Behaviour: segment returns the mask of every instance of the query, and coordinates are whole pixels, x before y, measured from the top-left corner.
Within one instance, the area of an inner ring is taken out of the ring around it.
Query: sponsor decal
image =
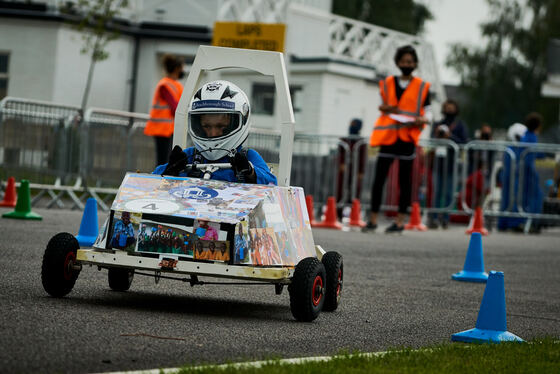
[[[176,268],[178,261],[177,259],[167,258],[162,258],[159,264],[159,266],[163,269],[167,269],[172,270],[175,268]]]
[[[233,110],[235,109],[235,103],[231,101],[219,100],[202,100],[198,101],[194,101],[192,104],[192,109],[194,110],[204,108],[215,108]]]
[[[222,85],[221,83],[217,82],[211,82],[213,83],[209,83],[206,88],[207,91],[215,91],[219,89]]]
[[[181,186],[170,189],[169,192],[174,197],[183,199],[206,200],[217,197],[219,193],[215,190],[207,187],[197,186]]]

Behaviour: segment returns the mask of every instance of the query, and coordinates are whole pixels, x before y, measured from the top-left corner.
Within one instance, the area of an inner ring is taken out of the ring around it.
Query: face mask
[[[409,76],[412,72],[415,69],[411,67],[399,67],[403,76]]]
[[[183,71],[182,70],[179,74],[178,78],[181,79],[183,79],[185,76],[185,72]]]
[[[444,122],[448,124],[448,125],[452,123],[454,120],[456,116],[456,113],[452,113],[446,112],[448,113],[444,113]]]

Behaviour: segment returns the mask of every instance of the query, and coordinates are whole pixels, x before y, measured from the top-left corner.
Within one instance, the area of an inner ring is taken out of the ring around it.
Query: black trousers
[[[396,157],[392,157],[378,156],[374,182],[372,187],[371,202],[371,212],[375,213],[379,212],[383,192],[383,188],[386,180],[389,169]],[[411,193],[412,167],[414,159],[398,159],[399,165],[399,185],[400,189],[399,198],[399,207],[398,212],[401,213],[406,214],[411,202]]]
[[[172,137],[167,137],[155,136],[156,156],[157,160],[155,161],[157,162],[156,166],[164,164],[168,162],[171,151],[172,141]]]

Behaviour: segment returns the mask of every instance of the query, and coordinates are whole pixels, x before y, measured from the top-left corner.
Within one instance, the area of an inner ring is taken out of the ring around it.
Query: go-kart
[[[185,148],[187,135],[186,118],[187,106],[200,82],[201,71],[230,67],[250,69],[274,77],[282,115],[281,155],[278,170],[279,186],[227,182],[210,179],[211,173],[221,168],[232,167],[228,164],[199,164],[186,166],[202,169],[203,178],[172,177],[138,173],[126,173],[111,208],[109,215],[92,248],[80,248],[78,241],[71,233],[60,233],[51,238],[44,253],[42,267],[42,281],[44,289],[53,297],[63,297],[71,291],[84,264],[108,270],[109,288],[118,291],[129,290],[135,274],[153,276],[157,284],[162,279],[173,279],[188,282],[191,286],[207,284],[273,284],[278,295],[288,285],[291,311],[296,320],[313,321],[322,310],[333,311],[339,306],[343,282],[343,258],[338,252],[326,252],[314,243],[302,187],[289,187],[289,175],[294,127],[294,121],[282,53],[201,46],[195,59],[176,112],[174,143]],[[230,279],[222,282],[211,282],[200,279],[205,277]]]

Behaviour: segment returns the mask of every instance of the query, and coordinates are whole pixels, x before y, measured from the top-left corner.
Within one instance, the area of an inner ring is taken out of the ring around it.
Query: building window
[[[268,84],[254,83],[252,86],[252,96],[251,101],[253,114],[274,115],[275,95],[275,86],[272,84]],[[296,113],[301,111],[301,94],[303,89],[302,86],[290,86],[290,93],[294,112]]]
[[[7,96],[8,79],[9,55],[8,53],[4,53],[0,52],[0,100]]]
[[[290,94],[294,113],[296,113],[301,112],[303,87],[301,86],[290,86]]]
[[[252,108],[253,114],[257,114],[274,115],[274,102],[275,90],[274,85],[254,83],[252,87]]]

